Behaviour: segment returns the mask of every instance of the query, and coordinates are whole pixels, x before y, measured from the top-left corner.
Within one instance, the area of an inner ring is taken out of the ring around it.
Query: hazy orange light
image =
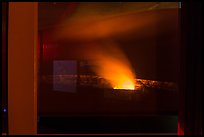
[[[118,47],[116,43],[108,41],[107,40],[104,44],[99,47],[94,50],[91,55],[96,59],[91,61],[94,65],[92,68],[96,73],[97,74],[107,80],[110,84],[112,88],[117,89],[123,89],[134,90],[135,88],[135,80],[136,76],[128,59],[125,55]]]

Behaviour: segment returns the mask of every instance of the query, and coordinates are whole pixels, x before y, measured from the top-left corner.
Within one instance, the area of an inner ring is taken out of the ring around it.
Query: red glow
[[[184,132],[182,127],[181,126],[179,120],[178,123],[178,135],[184,135]]]

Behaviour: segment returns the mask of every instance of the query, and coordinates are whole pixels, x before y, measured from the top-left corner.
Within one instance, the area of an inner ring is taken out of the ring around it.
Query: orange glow
[[[135,88],[134,83],[131,81],[125,81],[121,83],[116,84],[118,85],[113,88],[115,89],[123,89],[134,90]],[[123,80],[122,79],[122,81],[123,81]]]
[[[130,35],[130,39],[134,37],[135,41],[138,40],[157,38],[160,34],[165,33],[163,34],[174,32],[171,25],[165,25],[171,21],[169,17],[174,17],[174,15],[178,15],[178,10],[169,10],[160,10],[140,12],[133,12],[108,16],[101,17],[100,15],[96,17],[82,18],[81,17],[75,20],[69,19],[60,22],[58,26],[54,29],[53,34],[52,40],[62,41],[62,43],[68,42],[67,46],[72,45],[69,43],[74,43],[74,48],[77,49],[76,58],[84,60],[88,60],[93,65],[92,68],[95,73],[99,76],[107,80],[110,84],[112,88],[117,89],[128,89],[133,90],[141,87],[136,81],[136,76],[128,59],[125,55],[120,49],[120,45],[122,45],[119,39],[124,38],[121,40],[128,40]],[[161,24],[161,29],[158,30],[158,24]],[[171,27],[166,29],[166,26]],[[134,46],[140,46],[139,44]],[[173,24],[177,22],[172,22]],[[128,47],[129,45],[125,45]]]
[[[135,82],[134,82],[136,77],[131,65],[128,59],[124,53],[120,48],[118,43],[110,38],[109,37],[109,31],[111,30],[109,24],[112,27],[118,23],[107,24],[103,22],[97,22],[96,24],[89,29],[88,30],[78,31],[77,28],[66,26],[68,27],[65,30],[59,29],[61,33],[57,33],[57,37],[67,37],[67,41],[71,40],[76,42],[78,38],[79,43],[81,42],[83,46],[79,45],[77,51],[78,51],[78,55],[77,56],[85,60],[87,60],[92,64],[92,68],[95,73],[99,76],[105,79],[109,82],[111,87],[114,89],[123,89],[134,90],[135,88]],[[75,27],[79,27],[81,26],[77,24]],[[127,25],[123,25],[121,26],[125,26]],[[71,32],[73,33],[68,33]],[[63,36],[62,35],[63,32]]]
[[[79,59],[88,60],[92,64],[92,68],[95,73],[99,76],[107,80],[110,84],[113,89],[123,89],[134,90],[137,84],[135,81],[136,76],[128,59],[125,55],[120,48],[120,44],[115,38],[126,35],[131,32],[136,32],[135,37],[142,35],[139,33],[142,28],[146,31],[148,31],[147,35],[154,35],[154,31],[150,31],[145,27],[151,25],[152,29],[150,30],[154,30],[158,12],[140,12],[139,14],[135,13],[131,13],[127,14],[114,16],[105,18],[89,20],[82,19],[77,21],[76,20],[63,22],[58,26],[54,32],[57,40],[70,41],[74,43],[78,43],[78,47],[76,55]]]
[[[86,53],[88,54],[85,55],[90,55],[91,63],[93,63],[92,69],[96,72],[96,74],[105,79],[109,82],[112,88],[117,89],[125,89],[134,90],[135,88],[135,79],[136,77],[131,65],[128,59],[125,55],[119,48],[116,43],[109,41],[105,41],[107,42],[100,43],[103,45],[99,45],[99,43],[98,42],[97,45],[94,45],[94,48],[91,48],[91,54]]]

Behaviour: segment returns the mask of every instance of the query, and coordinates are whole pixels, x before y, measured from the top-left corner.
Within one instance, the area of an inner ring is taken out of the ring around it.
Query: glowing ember
[[[130,81],[126,81],[114,87],[114,89],[123,89],[134,90],[135,88],[134,83]]]

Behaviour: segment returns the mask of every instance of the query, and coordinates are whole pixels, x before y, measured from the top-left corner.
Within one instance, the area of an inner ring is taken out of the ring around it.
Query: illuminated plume
[[[111,84],[112,88],[117,89],[125,89],[134,90],[135,88],[135,84],[134,82],[136,77],[130,63],[124,54],[117,46],[115,43],[109,41],[105,41],[107,42],[97,43],[97,45],[93,45],[96,47],[90,49],[90,53],[86,52],[89,58],[93,64],[94,65],[92,69],[100,76],[106,79]]]

